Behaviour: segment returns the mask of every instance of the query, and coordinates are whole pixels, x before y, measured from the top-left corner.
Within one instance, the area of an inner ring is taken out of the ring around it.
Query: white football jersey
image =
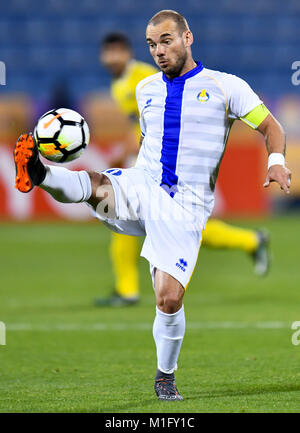
[[[214,190],[219,168],[224,152],[230,129],[234,120],[245,116],[262,102],[245,81],[233,75],[205,68],[197,61],[197,67],[183,75],[170,80],[161,72],[148,77],[139,83],[136,90],[136,95],[140,113],[140,123],[143,141],[137,160],[136,166],[147,170],[156,181],[177,201],[186,206],[192,206],[192,211],[201,213],[201,217],[205,223],[212,211],[214,203]]]

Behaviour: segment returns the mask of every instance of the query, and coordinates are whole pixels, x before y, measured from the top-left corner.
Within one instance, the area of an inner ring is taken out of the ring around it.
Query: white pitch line
[[[138,322],[133,324],[125,323],[119,323],[109,324],[105,323],[77,324],[47,324],[13,323],[7,323],[6,326],[7,331],[37,331],[41,332],[62,331],[103,331],[148,331],[152,330],[152,323],[146,322]],[[232,321],[218,322],[198,322],[192,321],[186,323],[187,330],[231,329],[291,329],[291,323],[287,322],[279,321],[251,322],[236,322]]]

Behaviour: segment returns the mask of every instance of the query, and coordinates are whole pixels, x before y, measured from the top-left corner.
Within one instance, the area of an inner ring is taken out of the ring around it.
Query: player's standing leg
[[[185,291],[183,286],[173,277],[167,273],[160,270],[156,269],[154,278],[156,301],[156,315],[153,326],[153,336],[155,341],[157,354],[157,362],[158,366],[155,381],[155,390],[157,395],[160,400],[183,400],[176,387],[174,372],[177,367],[177,362],[185,332],[185,318],[184,307],[182,302]]]

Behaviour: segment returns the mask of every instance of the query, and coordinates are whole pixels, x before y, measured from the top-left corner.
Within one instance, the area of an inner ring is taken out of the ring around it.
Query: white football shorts
[[[150,173],[140,168],[135,167],[127,169],[110,169],[103,172],[111,181],[115,198],[115,209],[111,216],[104,200],[93,214],[112,230],[118,233],[135,236],[146,236],[141,253],[150,263],[150,270],[153,281],[155,268],[168,273],[176,279],[186,288],[195,267],[201,242],[203,226],[195,216],[179,204],[152,178]],[[107,216],[103,216],[105,207]]]

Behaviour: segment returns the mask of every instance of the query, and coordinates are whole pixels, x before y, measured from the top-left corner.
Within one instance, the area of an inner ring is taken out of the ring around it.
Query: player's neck
[[[194,61],[192,57],[188,59],[187,60],[184,65],[179,75],[180,76],[184,75],[185,74],[190,71],[196,67],[197,67],[197,63]]]
[[[165,75],[169,80],[173,80],[174,78],[179,77],[184,75],[190,71],[197,67],[197,63],[194,61],[192,57],[187,59],[179,73],[178,73],[175,75],[165,74]]]

